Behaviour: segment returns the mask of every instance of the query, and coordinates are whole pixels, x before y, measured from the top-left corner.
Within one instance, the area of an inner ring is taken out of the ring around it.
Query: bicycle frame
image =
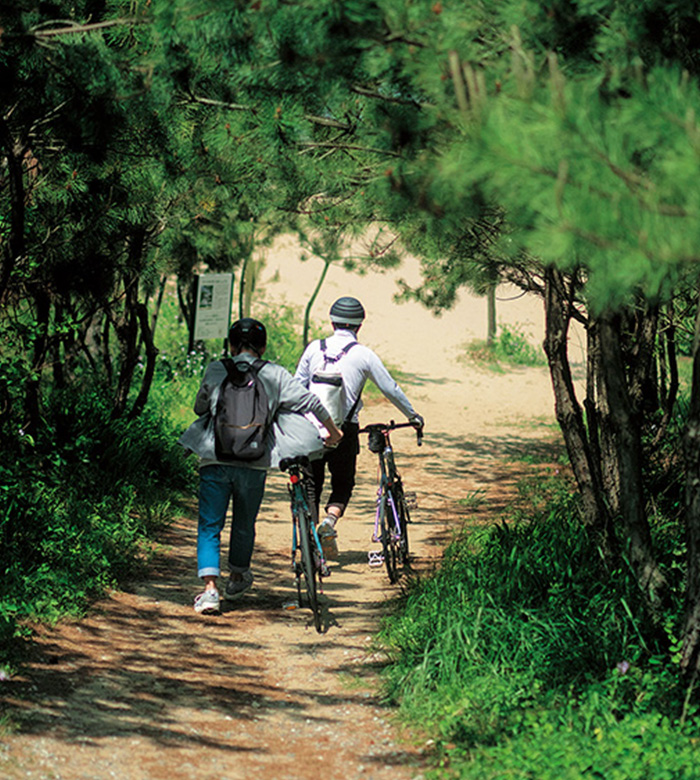
[[[309,499],[304,469],[308,464],[308,459],[304,457],[284,459],[280,464],[281,470],[289,472],[288,492],[289,490],[292,518],[292,533],[291,564],[295,577],[297,589],[298,605],[301,606],[302,574],[305,581],[309,605],[313,614],[315,626],[318,632],[322,631],[320,606],[318,600],[318,592],[323,592],[322,579],[328,572],[317,531]]]

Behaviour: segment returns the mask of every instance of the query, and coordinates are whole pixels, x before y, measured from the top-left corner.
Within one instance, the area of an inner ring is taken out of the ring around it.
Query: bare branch
[[[299,142],[298,145],[308,149],[318,148],[337,149],[357,151],[361,151],[380,154],[395,157],[399,157],[402,156],[398,153],[387,150],[370,147],[364,147],[359,145],[349,144],[341,144],[329,142]]]
[[[256,114],[257,110],[254,106],[250,106],[228,102],[196,95],[190,95],[190,99],[194,102],[207,105],[225,108],[237,111],[247,111]]]
[[[351,125],[339,121],[332,118],[316,116],[308,114],[304,117],[309,121],[313,123],[346,131],[352,130]]]
[[[425,102],[422,103],[414,99],[409,99],[389,96],[366,88],[358,85],[354,85],[349,89],[355,93],[367,97],[384,100],[384,101],[404,105],[412,105],[418,108],[433,108],[433,105]]]
[[[41,39],[63,35],[83,33],[118,26],[141,24],[142,22],[135,18],[120,18],[117,19],[80,25],[70,21],[58,22],[63,26],[44,29],[39,25],[31,29],[30,32],[34,37]],[[53,21],[46,24],[57,24]]]

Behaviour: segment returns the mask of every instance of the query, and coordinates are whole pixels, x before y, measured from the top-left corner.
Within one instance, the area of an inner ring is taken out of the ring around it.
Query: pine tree
[[[697,172],[698,48],[697,4],[586,2],[518,0],[463,4],[440,2],[275,2],[270,0],[241,9],[260,55],[251,66],[252,99],[261,103],[274,94],[278,163],[303,176],[290,191],[290,209],[304,187],[321,213],[335,226],[385,223],[424,258],[425,280],[419,290],[407,291],[437,309],[450,304],[460,284],[487,285],[504,278],[542,294],[547,313],[546,347],[557,398],[557,413],[583,498],[584,522],[597,533],[612,565],[621,554],[629,557],[652,614],[668,602],[669,590],[650,536],[644,477],[650,453],[642,437],[658,427],[655,448],[671,413],[676,393],[674,332],[676,303],[697,289],[695,180]],[[687,438],[689,585],[683,666],[691,672],[698,667],[700,643],[700,548],[698,384],[695,380]],[[583,402],[576,398],[567,351],[567,332],[573,318],[586,325],[589,341],[587,394]],[[301,169],[293,148],[313,161],[313,168]]]

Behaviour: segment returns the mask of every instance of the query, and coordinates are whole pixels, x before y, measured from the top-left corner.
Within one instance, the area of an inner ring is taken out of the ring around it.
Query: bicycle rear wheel
[[[308,512],[302,511],[299,517],[299,529],[300,537],[299,541],[301,556],[301,565],[306,585],[306,589],[309,605],[314,617],[314,625],[319,634],[322,630],[320,605],[318,599],[318,569],[314,552],[316,547],[311,516]]]
[[[382,549],[385,566],[390,582],[395,583],[398,579],[399,553],[398,540],[395,528],[395,520],[389,497],[389,490],[387,489],[382,496],[379,511],[379,520]]]

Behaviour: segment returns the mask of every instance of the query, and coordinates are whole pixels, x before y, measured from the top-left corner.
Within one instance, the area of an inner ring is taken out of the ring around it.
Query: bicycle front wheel
[[[313,614],[315,627],[318,632],[322,631],[320,606],[318,599],[318,569],[314,553],[316,545],[313,533],[313,526],[310,514],[305,511],[299,515],[299,522],[301,562],[302,571],[304,576],[309,606]]]
[[[407,527],[410,522],[410,516],[408,507],[401,482],[399,480],[394,486],[393,493],[397,511],[399,523],[399,546],[401,562],[402,565],[408,565],[410,552],[409,548],[408,527]]]
[[[390,582],[395,583],[398,579],[399,553],[398,538],[396,533],[394,511],[392,503],[389,499],[390,492],[387,490],[382,496],[379,509],[379,521],[382,549],[385,566]]]

